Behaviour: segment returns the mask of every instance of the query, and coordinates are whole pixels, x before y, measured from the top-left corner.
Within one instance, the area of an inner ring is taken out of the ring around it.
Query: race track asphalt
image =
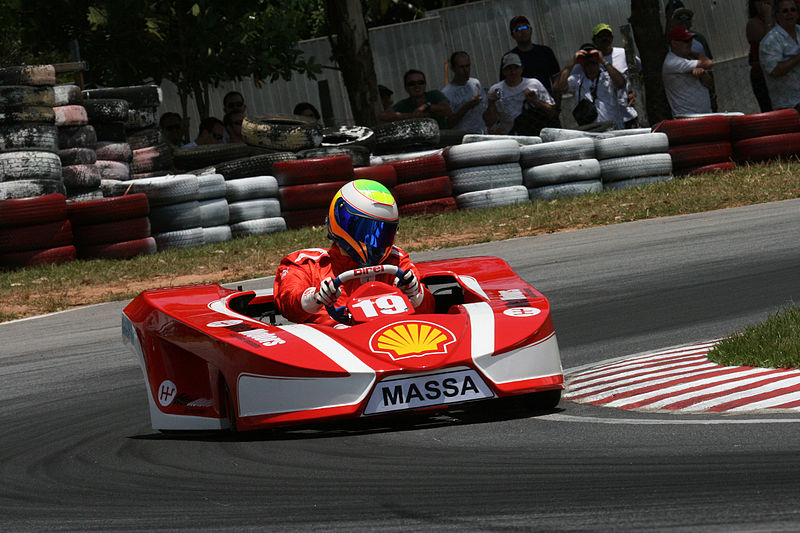
[[[161,530],[221,531],[268,530],[508,531],[513,530],[752,530],[787,531],[800,529],[800,446],[798,416],[653,415],[563,402],[555,413],[530,413],[518,408],[499,413],[487,409],[428,418],[393,421],[389,428],[375,423],[231,436],[170,437],[150,430],[141,372],[119,339],[120,302],[0,325],[0,531]],[[415,255],[416,260],[475,255],[499,255],[551,300],[565,369],[648,350],[723,336],[744,325],[761,320],[790,300],[800,302],[800,199],[785,202],[569,232]]]

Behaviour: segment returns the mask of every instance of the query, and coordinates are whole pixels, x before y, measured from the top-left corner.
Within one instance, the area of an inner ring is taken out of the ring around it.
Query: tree
[[[377,117],[380,111],[377,81],[371,49],[360,0],[325,0],[325,9],[330,33],[329,37],[334,58],[338,63],[346,87],[351,108],[355,122],[362,125],[373,125],[377,123]]]
[[[294,72],[307,73],[311,78],[321,70],[314,58],[304,58],[296,43],[304,25],[304,8],[307,3],[302,0],[155,0],[78,0],[71,2],[56,0],[10,0],[1,21],[19,23],[22,44],[29,50],[36,50],[38,57],[54,62],[66,60],[69,40],[78,39],[82,55],[91,67],[86,80],[93,85],[116,86],[170,80],[178,87],[184,113],[189,96],[193,96],[201,117],[209,116],[208,88],[223,82],[251,76],[258,80],[289,79]]]
[[[634,32],[634,38],[642,59],[643,75],[645,82],[646,106],[649,123],[654,124],[672,117],[662,82],[661,69],[667,53],[667,45],[664,30],[661,24],[660,0],[632,0],[630,21]]]

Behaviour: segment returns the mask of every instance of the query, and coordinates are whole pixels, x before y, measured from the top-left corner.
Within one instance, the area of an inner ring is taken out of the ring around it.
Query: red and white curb
[[[726,367],[710,362],[706,353],[718,341],[713,341],[654,352],[575,370],[567,376],[567,386],[563,399],[575,402],[622,409],[697,413],[702,412],[729,413],[766,412],[800,412],[800,370],[755,368],[751,367]]]

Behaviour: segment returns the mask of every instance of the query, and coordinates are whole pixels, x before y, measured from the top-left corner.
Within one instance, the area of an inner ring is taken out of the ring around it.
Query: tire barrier
[[[663,133],[645,133],[641,134],[595,139],[595,152],[599,161],[601,171],[600,176],[604,189],[617,190],[632,187],[638,187],[664,181],[664,177],[670,177],[673,170],[674,160],[669,153],[669,140],[667,135]]]
[[[297,151],[317,147],[321,145],[323,137],[320,127],[315,120],[295,115],[260,115],[244,118],[242,125],[242,137],[246,144],[280,151]]]
[[[596,192],[602,189],[599,164],[595,156],[595,142],[589,137],[579,136],[555,141],[546,141],[540,144],[525,145],[520,148],[520,164],[522,168],[523,183],[528,193],[529,200],[549,200],[560,197],[565,197]],[[568,136],[559,132],[569,130],[558,130],[558,135],[550,133],[548,138],[562,138]]]
[[[258,176],[226,181],[226,196],[228,203],[230,230],[233,238],[266,234],[286,230],[288,225],[282,216],[281,204],[278,198],[279,191],[278,180],[272,176]]]
[[[46,194],[48,195],[0,200],[0,269],[13,269],[43,264],[67,262],[75,259],[76,251],[73,242],[72,227],[68,218],[66,198],[63,194]]]
[[[397,184],[388,188],[394,195],[401,213],[413,212],[418,214],[439,212],[443,210],[451,210],[452,203],[449,199],[453,199],[452,183],[447,171],[447,164],[442,150],[425,155],[417,156],[412,152],[412,157],[396,159],[392,158],[385,164],[394,168]]]

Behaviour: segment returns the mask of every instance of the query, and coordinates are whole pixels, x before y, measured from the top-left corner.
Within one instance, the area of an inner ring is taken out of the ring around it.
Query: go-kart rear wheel
[[[561,398],[562,390],[558,389],[532,393],[526,397],[526,404],[529,409],[540,411],[551,411],[557,407]]]

